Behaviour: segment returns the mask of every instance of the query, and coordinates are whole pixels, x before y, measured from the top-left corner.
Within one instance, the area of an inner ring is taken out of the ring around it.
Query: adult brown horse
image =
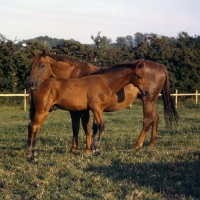
[[[50,112],[52,107],[57,107],[65,110],[74,111],[81,111],[91,109],[94,115],[94,124],[93,129],[94,129],[92,138],[91,149],[94,154],[100,154],[100,146],[101,136],[104,129],[105,125],[102,114],[104,110],[110,103],[111,97],[126,85],[131,83],[135,86],[140,89],[142,95],[148,94],[148,85],[146,81],[144,70],[145,66],[145,62],[141,63],[129,63],[118,65],[111,67],[106,70],[100,70],[93,75],[90,75],[82,78],[76,79],[71,79],[51,78],[41,83],[42,82],[37,83],[40,85],[38,89],[33,97],[33,101],[35,106],[35,111],[33,116],[29,125],[28,134],[28,138],[27,157],[29,161],[34,160],[37,156],[36,144],[37,142],[37,134],[42,124]]]
[[[167,70],[165,66],[161,64],[153,62],[147,61],[145,63],[145,73],[149,88],[149,95],[141,97],[143,102],[143,113],[144,117],[143,124],[143,128],[137,141],[133,148],[136,149],[142,146],[145,137],[150,127],[152,126],[152,131],[151,135],[150,146],[152,146],[156,143],[157,135],[158,122],[159,118],[155,107],[155,103],[158,96],[161,91],[163,95],[164,109],[166,124],[170,124],[178,120],[178,115],[175,108],[174,101],[170,94],[169,82],[169,78]],[[33,60],[31,64],[32,68],[30,76],[27,84],[30,89],[31,87],[31,96],[33,96],[39,85],[39,81],[41,83],[47,79],[51,77],[64,78],[68,79],[73,78],[79,78],[90,74],[100,69],[88,63],[83,63],[64,56],[60,56],[56,55],[48,54],[44,51],[40,54],[36,54],[32,51]],[[70,111],[70,113],[72,120],[73,136],[71,152],[78,148],[78,135],[80,124],[80,118],[86,135],[86,154],[90,149],[90,143],[91,139],[90,132],[91,127],[89,123],[89,111],[80,112],[76,112]],[[106,107],[104,111],[110,112],[115,111],[122,109],[127,106],[134,101],[138,94],[140,93],[138,89],[131,84],[129,84],[121,90],[112,96],[111,103]],[[32,110],[34,110],[34,103],[31,97],[31,102],[30,117],[32,118],[33,115]],[[139,62],[143,62],[141,59]]]

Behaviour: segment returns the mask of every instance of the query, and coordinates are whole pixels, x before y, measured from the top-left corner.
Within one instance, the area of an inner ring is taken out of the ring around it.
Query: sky
[[[99,31],[101,36],[105,36],[115,42],[118,37],[124,37],[128,35],[134,36],[135,33],[139,32],[143,34],[150,33],[171,37],[178,37],[178,34],[183,31],[188,33],[191,36],[200,35],[200,0],[123,0],[0,0],[0,34],[11,40],[26,40],[41,36],[46,36],[59,39],[73,39],[82,43],[83,44],[92,44],[91,35],[96,36]]]

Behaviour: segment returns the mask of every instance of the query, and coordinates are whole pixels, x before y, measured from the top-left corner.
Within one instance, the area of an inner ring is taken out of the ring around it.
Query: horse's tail
[[[31,120],[32,120],[35,114],[35,106],[33,98],[33,91],[31,90],[29,97],[30,105],[29,112],[29,116]]]
[[[165,66],[163,65],[161,65],[161,66],[165,72],[166,76],[166,79],[164,85],[162,89],[162,96],[164,104],[164,110],[165,122],[167,127],[171,127],[171,126],[173,122],[177,122],[179,118],[179,116],[176,109],[175,104],[174,98],[171,96],[170,92],[169,81],[169,77],[168,72]]]

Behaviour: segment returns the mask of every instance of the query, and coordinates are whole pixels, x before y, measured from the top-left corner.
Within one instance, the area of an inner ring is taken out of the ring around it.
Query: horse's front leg
[[[81,119],[83,128],[85,133],[86,139],[86,148],[84,152],[85,154],[86,152],[86,154],[90,152],[91,138],[91,127],[89,114],[89,110],[85,110],[87,111],[83,111],[83,115]]]
[[[28,126],[28,141],[27,145],[26,154],[28,161],[32,161],[34,160],[36,161],[38,156],[37,151],[37,134],[42,124],[46,118],[48,116],[49,112],[47,112],[40,114],[36,113],[31,121]]]
[[[72,143],[71,152],[74,152],[77,148],[78,150],[78,136],[80,128],[80,120],[81,118],[82,125],[85,133],[86,139],[86,150],[85,148],[84,153],[88,153],[90,152],[91,136],[91,128],[89,118],[89,110],[84,110],[86,111],[74,111],[76,112],[71,111],[70,113],[72,121],[72,126],[73,134]]]
[[[73,133],[72,142],[71,150],[69,151],[74,152],[78,147],[78,135],[80,127],[80,120],[82,113],[80,112],[76,112],[70,111],[70,114],[72,122],[72,129]]]
[[[94,155],[100,155],[100,145],[102,134],[105,128],[105,124],[101,114],[97,112],[93,112],[94,114],[93,131],[91,147],[91,149]]]
[[[37,137],[38,127],[34,126],[32,122],[30,122],[28,126],[28,143],[27,145],[26,154],[28,161],[36,160],[37,158]]]

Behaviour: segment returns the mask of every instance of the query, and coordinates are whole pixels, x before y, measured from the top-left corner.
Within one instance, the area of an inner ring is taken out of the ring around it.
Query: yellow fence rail
[[[28,93],[27,95],[26,89],[25,89],[23,94],[0,94],[0,96],[5,97],[14,97],[19,96],[24,97],[24,105],[23,103],[24,107],[24,111],[26,111],[27,103],[27,98],[29,95]]]
[[[178,90],[177,89],[175,94],[172,94],[172,96],[175,96],[175,100],[176,106],[177,108],[178,102],[178,96],[195,96],[195,103],[198,104],[198,97],[200,94],[199,94],[197,89],[196,92],[191,94],[178,94]]]
[[[183,96],[195,96],[195,103],[198,104],[198,96],[200,96],[200,92],[199,94],[197,89],[195,93],[185,94],[178,94],[178,89],[177,91],[176,89],[175,94],[170,94],[173,96],[175,96],[175,104],[177,108],[178,102],[178,97]],[[14,97],[19,96],[24,97],[24,105],[23,103],[24,107],[24,111],[26,111],[27,103],[27,98],[29,95],[28,93],[27,95],[26,89],[25,89],[23,94],[0,94],[0,96],[5,97],[9,97],[16,96]],[[160,95],[161,97],[161,94]]]

